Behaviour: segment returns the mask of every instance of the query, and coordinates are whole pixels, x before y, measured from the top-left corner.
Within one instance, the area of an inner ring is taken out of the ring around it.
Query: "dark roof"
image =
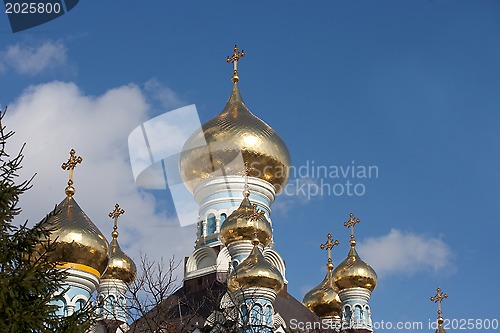
[[[218,309],[221,298],[227,290],[226,279],[228,274],[222,273],[215,273],[186,281],[185,280],[183,286],[148,313],[131,324],[129,333],[153,333],[151,332],[171,333],[192,332],[196,327],[202,328],[206,320],[214,310]],[[320,319],[284,289],[278,295],[274,304],[275,312],[279,313],[289,328],[291,319],[303,322],[319,322]]]

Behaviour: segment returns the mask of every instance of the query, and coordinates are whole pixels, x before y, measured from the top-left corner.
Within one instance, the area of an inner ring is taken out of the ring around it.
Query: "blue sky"
[[[62,199],[66,175],[58,169],[73,146],[88,162],[75,171],[76,199],[106,236],[112,229],[106,215],[118,199],[130,215],[124,220],[120,237],[123,248],[136,257],[141,249],[154,258],[176,254],[178,259],[190,253],[195,237],[194,228],[177,228],[171,220],[172,203],[166,192],[137,190],[134,185],[127,154],[127,135],[144,121],[183,105],[196,104],[202,123],[221,111],[231,90],[231,66],[224,61],[236,42],[248,55],[239,63],[241,94],[252,112],[270,124],[287,143],[295,168],[311,163],[327,166],[377,166],[378,177],[350,180],[363,185],[364,196],[332,195],[280,195],[272,207],[276,247],[286,261],[289,290],[298,300],[324,277],[326,254],[318,248],[330,231],[342,244],[333,251],[335,265],[347,255],[348,230],[341,225],[352,210],[362,221],[356,228],[360,255],[379,272],[379,285],[372,295],[371,303],[374,321],[423,321],[425,325],[436,316],[436,307],[428,300],[438,285],[451,296],[443,305],[444,316],[453,319],[500,319],[497,309],[499,264],[499,211],[500,3],[493,1],[353,1],[220,3],[206,2],[173,3],[146,1],[81,1],[73,10],[51,22],[13,35],[5,15],[0,13],[0,104],[11,107],[8,125],[18,133],[15,143],[28,142],[25,173],[39,172],[34,188],[23,200],[24,217],[36,221]],[[346,179],[313,179],[300,179],[298,184],[345,183]]]

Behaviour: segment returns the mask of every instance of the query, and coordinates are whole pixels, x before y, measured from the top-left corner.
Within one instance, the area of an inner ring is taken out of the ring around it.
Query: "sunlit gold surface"
[[[254,245],[253,249],[249,256],[243,262],[242,261],[230,275],[228,281],[228,287],[229,291],[234,292],[243,288],[257,287],[273,289],[275,292],[279,292],[282,288],[284,283],[281,273],[267,260],[263,256],[258,246]]]
[[[72,197],[66,197],[56,208],[59,213],[49,217],[46,223],[49,229],[55,228],[49,238],[56,242],[56,247],[54,251],[49,253],[49,257],[52,261],[60,263],[73,263],[88,266],[98,271],[100,276],[104,272],[108,264],[109,254],[108,243],[105,238]]]
[[[342,263],[337,266],[333,273],[334,281],[335,284],[339,290],[358,287],[368,289],[372,291],[375,289],[377,281],[377,276],[373,268],[366,263],[360,258],[355,249],[355,242],[351,241],[351,248],[347,257]]]
[[[245,196],[240,205],[233,213],[228,216],[221,226],[220,235],[221,240],[226,246],[232,242],[244,240],[253,240],[256,236],[261,243],[265,246],[270,242],[272,235],[272,228],[265,215],[260,213],[261,211],[257,210],[256,206],[251,204],[248,197]]]
[[[338,293],[338,289],[333,282],[333,273],[331,269],[328,269],[326,276],[321,283],[306,294],[302,302],[305,306],[319,317],[324,318],[332,317],[340,315],[341,303]]]
[[[116,238],[113,238],[110,244],[110,258],[108,266],[106,271],[102,277],[102,279],[117,279],[129,284],[135,279],[137,270],[135,264],[132,259],[125,254],[121,249]]]
[[[241,97],[236,83],[235,83],[229,100],[222,112],[207,122],[186,141],[180,159],[180,169],[182,177],[191,193],[199,182],[210,177],[221,175],[241,175],[244,171],[244,164],[235,162],[237,157],[241,152],[243,160],[252,168],[251,176],[263,179],[274,185],[278,194],[286,182],[289,174],[290,158],[288,150],[284,142],[271,127],[250,112]]]

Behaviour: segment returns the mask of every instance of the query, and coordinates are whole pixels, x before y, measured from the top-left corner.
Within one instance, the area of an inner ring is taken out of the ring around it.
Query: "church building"
[[[242,99],[238,85],[239,80],[238,63],[246,54],[235,46],[233,55],[226,60],[233,65],[232,90],[226,105],[220,113],[208,121],[185,142],[179,161],[179,169],[185,185],[192,193],[199,206],[194,250],[185,258],[182,286],[148,313],[134,322],[127,318],[126,292],[138,273],[135,264],[121,249],[118,243],[118,219],[125,212],[117,204],[109,216],[115,221],[110,242],[101,233],[75,201],[75,190],[73,186],[73,170],[82,160],[72,149],[69,160],[62,167],[70,173],[65,199],[56,208],[61,211],[46,222],[57,227],[52,236],[56,239],[57,247],[52,259],[69,272],[65,287],[68,291],[62,294],[57,302],[60,316],[66,316],[83,307],[93,294],[97,296],[97,314],[99,319],[92,331],[97,333],[120,332],[211,332],[273,333],[284,332],[348,332],[371,333],[373,329],[369,299],[377,283],[377,273],[357,254],[354,227],[360,220],[351,213],[344,225],[350,229],[350,241],[346,259],[335,267],[331,255],[332,248],[340,243],[329,234],[320,248],[328,251],[325,278],[299,301],[288,293],[285,261],[273,245],[281,240],[274,239],[271,206],[288,179],[291,160],[286,144],[271,127],[252,113]],[[150,324],[154,316],[155,328]],[[300,324],[298,329],[292,323]]]

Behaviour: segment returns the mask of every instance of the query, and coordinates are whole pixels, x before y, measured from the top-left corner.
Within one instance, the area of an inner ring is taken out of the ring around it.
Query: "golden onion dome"
[[[350,242],[351,247],[347,257],[342,263],[337,266],[333,273],[334,283],[340,291],[350,288],[363,288],[372,291],[375,289],[377,282],[377,277],[376,273],[370,265],[369,265],[360,258],[355,249],[356,242],[352,238]]]
[[[250,241],[257,237],[258,241],[265,246],[270,243],[272,236],[272,227],[262,211],[257,209],[256,205],[250,203],[248,189],[244,193],[244,197],[239,207],[232,213],[228,216],[221,226],[220,233],[220,239],[226,246],[236,241],[246,240]]]
[[[333,265],[330,258],[327,268],[327,274],[321,283],[307,293],[304,297],[302,302],[305,306],[319,317],[322,318],[328,318],[340,316],[341,305],[341,301],[338,294],[338,290],[333,281]]]
[[[208,121],[187,140],[182,149],[180,160],[180,170],[182,178],[188,189],[193,192],[199,182],[211,177],[226,175],[240,175],[244,170],[244,161],[253,169],[249,175],[261,179],[273,184],[278,194],[289,178],[290,156],[284,141],[280,137],[270,126],[250,112],[242,99],[236,82],[234,82],[232,92],[226,105],[222,112]],[[243,161],[237,158],[241,152]]]
[[[101,279],[117,279],[129,284],[135,279],[137,271],[136,266],[133,260],[122,251],[118,243],[117,238],[118,234],[116,232],[116,238],[114,233],[113,238],[110,244],[110,257],[108,265],[106,270]]]
[[[253,242],[254,246],[249,256],[237,266],[235,270],[230,275],[228,279],[228,289],[230,292],[234,292],[244,288],[249,288],[253,287],[262,288],[268,288],[278,292],[283,288],[284,282],[283,278],[279,270],[266,259],[264,257],[258,246],[259,242],[256,238]]]
[[[86,271],[100,277],[106,269],[109,258],[109,250],[107,240],[99,230],[79,206],[70,194],[56,207],[56,213],[50,215],[43,223],[44,227],[51,231],[50,238],[55,244],[55,249],[48,254],[49,260],[58,264],[58,267],[71,268]]]

